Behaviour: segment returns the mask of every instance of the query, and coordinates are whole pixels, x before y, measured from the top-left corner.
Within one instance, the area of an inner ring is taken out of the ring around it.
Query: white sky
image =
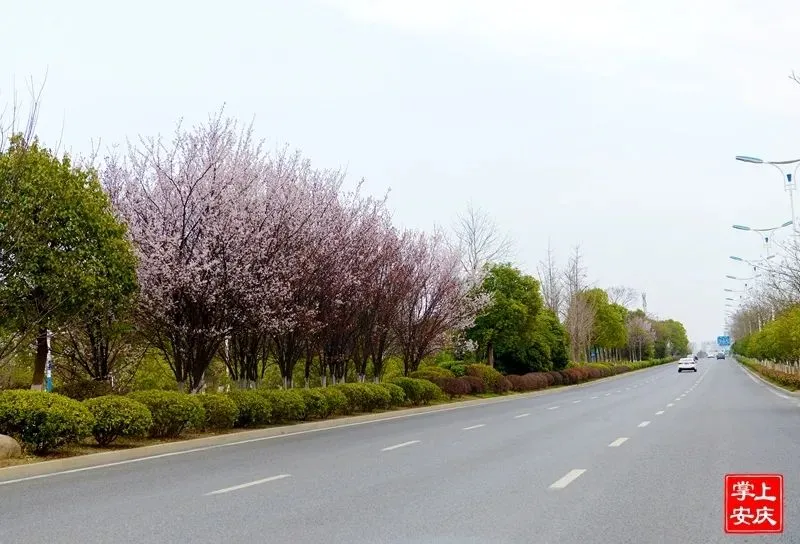
[[[793,69],[800,70],[796,33],[800,19],[800,4],[786,0],[614,1],[405,0],[401,1],[316,0],[142,1],[122,4],[89,0],[6,2],[2,9],[5,50],[0,59],[0,102],[7,103],[15,86],[24,95],[26,78],[47,79],[39,134],[51,144],[62,134],[65,147],[85,153],[100,137],[104,146],[138,135],[169,131],[180,117],[194,123],[225,104],[229,114],[255,122],[259,135],[276,145],[286,142],[303,149],[319,166],[346,165],[353,178],[367,177],[369,190],[379,194],[391,187],[390,203],[399,224],[423,228],[452,221],[470,200],[486,208],[515,239],[518,264],[532,273],[551,239],[562,261],[576,242],[582,245],[591,278],[600,286],[622,284],[647,292],[650,311],[685,322],[692,341],[711,339],[722,333],[724,287],[736,288],[724,275],[746,275],[747,269],[727,256],[758,257],[759,245],[755,235],[730,229],[733,222],[766,228],[789,220],[788,200],[776,171],[733,161],[738,153],[785,161],[800,156],[796,135],[800,126],[800,86],[787,79]]]

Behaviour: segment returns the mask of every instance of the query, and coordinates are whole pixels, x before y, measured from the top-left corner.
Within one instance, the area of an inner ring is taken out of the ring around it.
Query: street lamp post
[[[784,184],[785,191],[789,194],[791,210],[791,217],[793,224],[793,231],[796,237],[799,233],[795,222],[794,199],[794,192],[796,189],[796,184],[794,180],[795,175],[800,167],[800,159],[785,161],[765,161],[759,158],[744,156],[736,156],[736,160],[743,162],[754,164],[766,164],[775,167],[781,174]],[[789,167],[795,165],[791,172],[786,171],[783,167]]]
[[[746,259],[736,256],[730,256],[730,259],[740,262],[743,262],[753,267],[754,272],[757,272],[758,269],[760,269],[768,271],[768,269],[759,265],[772,259],[776,256],[774,255],[770,255],[762,259],[756,260],[750,260]]]
[[[732,226],[735,230],[749,231],[758,235],[763,242],[767,258],[770,254],[770,250],[773,233],[777,230],[788,226],[793,225],[794,221],[788,221],[778,226],[769,228],[763,228],[759,229],[737,224]]]

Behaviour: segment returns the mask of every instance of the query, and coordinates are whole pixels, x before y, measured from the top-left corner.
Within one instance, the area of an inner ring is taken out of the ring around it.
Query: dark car
[[[720,359],[722,360],[726,359],[725,353],[723,352],[718,352],[716,358],[716,359]]]

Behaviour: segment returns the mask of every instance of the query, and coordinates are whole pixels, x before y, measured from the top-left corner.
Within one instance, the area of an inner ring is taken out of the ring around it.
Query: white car
[[[683,370],[697,372],[697,364],[693,357],[683,357],[678,362],[678,373],[685,371]]]

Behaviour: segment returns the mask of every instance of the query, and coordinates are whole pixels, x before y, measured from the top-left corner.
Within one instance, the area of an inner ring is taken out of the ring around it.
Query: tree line
[[[344,171],[317,168],[303,155],[285,148],[268,153],[251,129],[219,114],[192,129],[179,126],[171,138],[149,137],[100,159],[80,160],[47,149],[30,131],[14,134],[0,151],[0,367],[32,350],[32,387],[41,389],[51,352],[59,381],[102,384],[125,389],[145,359],[156,356],[167,365],[179,389],[191,392],[204,390],[211,367],[219,363],[236,386],[249,388],[262,380],[270,367],[278,368],[284,388],[314,382],[323,385],[383,376],[389,358],[398,358],[406,375],[443,350],[457,358],[489,361],[508,373],[563,368],[568,362],[637,360],[683,353],[688,345],[682,325],[673,321],[658,321],[613,299],[627,290],[589,288],[577,249],[565,271],[541,270],[539,280],[502,261],[510,245],[487,216],[471,208],[452,237],[439,230],[431,233],[397,228],[392,222],[386,199],[363,195],[361,186],[346,191]]]

